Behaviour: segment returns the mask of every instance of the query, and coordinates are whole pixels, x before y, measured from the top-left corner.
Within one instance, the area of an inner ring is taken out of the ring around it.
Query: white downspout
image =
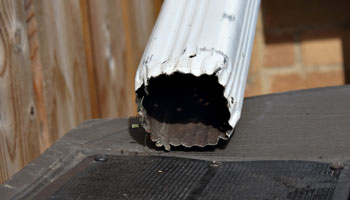
[[[137,71],[135,79],[135,91],[141,88],[142,84],[146,89],[150,79],[158,76],[164,74],[170,75],[176,72],[191,74],[198,77],[204,74],[211,75],[217,75],[219,84],[224,87],[224,96],[228,103],[228,109],[230,113],[230,117],[228,121],[229,125],[234,128],[240,117],[243,103],[245,86],[249,69],[250,60],[260,0],[166,0],[163,4],[161,11],[154,28]],[[228,137],[232,136],[233,128],[225,133]],[[140,102],[142,97],[138,96]]]

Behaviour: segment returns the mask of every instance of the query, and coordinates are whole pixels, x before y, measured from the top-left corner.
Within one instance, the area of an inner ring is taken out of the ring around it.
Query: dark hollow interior
[[[227,101],[224,97],[224,87],[218,83],[218,78],[214,75],[202,75],[198,77],[191,74],[183,74],[177,72],[171,75],[161,75],[155,78],[151,78],[147,87],[147,96],[143,86],[137,92],[138,98],[142,99],[142,106],[146,109],[147,115],[162,123],[175,124],[202,123],[207,126],[211,126],[224,133],[232,128],[228,123],[230,115],[228,108]]]

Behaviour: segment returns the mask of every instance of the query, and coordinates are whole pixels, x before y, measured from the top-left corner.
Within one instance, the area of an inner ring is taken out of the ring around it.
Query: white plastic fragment
[[[178,72],[199,76],[203,74],[216,75],[220,84],[224,87],[224,96],[227,100],[230,114],[229,123],[231,127],[235,126],[240,117],[243,103],[244,93],[250,61],[251,53],[259,7],[260,0],[166,0],[163,4],[161,11],[137,71],[135,81],[135,92],[143,85],[147,87],[149,78],[156,77],[162,74],[171,74]],[[229,137],[231,136],[233,129],[225,133]]]

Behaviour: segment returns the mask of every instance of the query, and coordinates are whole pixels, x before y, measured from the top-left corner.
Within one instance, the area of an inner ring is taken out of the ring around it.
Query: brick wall
[[[350,0],[262,0],[252,55],[251,66],[247,83],[246,96],[250,96],[278,92],[302,89],[346,84],[350,82],[349,64],[350,60]]]

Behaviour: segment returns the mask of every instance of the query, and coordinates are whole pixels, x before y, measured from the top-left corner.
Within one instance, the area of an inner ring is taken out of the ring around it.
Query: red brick
[[[301,41],[302,39],[301,45],[302,59],[303,65],[308,66],[332,65],[338,65],[343,63],[343,48],[341,34],[341,30],[327,30],[325,31],[310,31],[302,34]]]
[[[332,86],[341,85],[345,84],[344,74],[342,70],[338,70],[340,71],[322,72],[315,72],[309,73],[307,77],[306,84],[307,88],[321,87]]]
[[[296,90],[305,88],[305,86],[303,80],[300,75],[296,74],[291,74],[287,75],[278,75],[272,76],[270,81],[271,81],[270,91],[271,93],[278,92],[288,91],[292,90]]]
[[[305,77],[303,77],[299,74],[295,73],[286,75],[276,75],[271,77],[271,84],[270,88],[272,93],[277,92],[281,92],[295,90],[312,88],[330,86],[341,85],[345,83],[343,71],[341,70],[337,71],[325,72],[313,72],[307,73]]]
[[[295,61],[294,48],[294,39],[293,35],[267,34],[265,36],[264,63],[264,67],[271,67],[286,66],[293,65]]]

